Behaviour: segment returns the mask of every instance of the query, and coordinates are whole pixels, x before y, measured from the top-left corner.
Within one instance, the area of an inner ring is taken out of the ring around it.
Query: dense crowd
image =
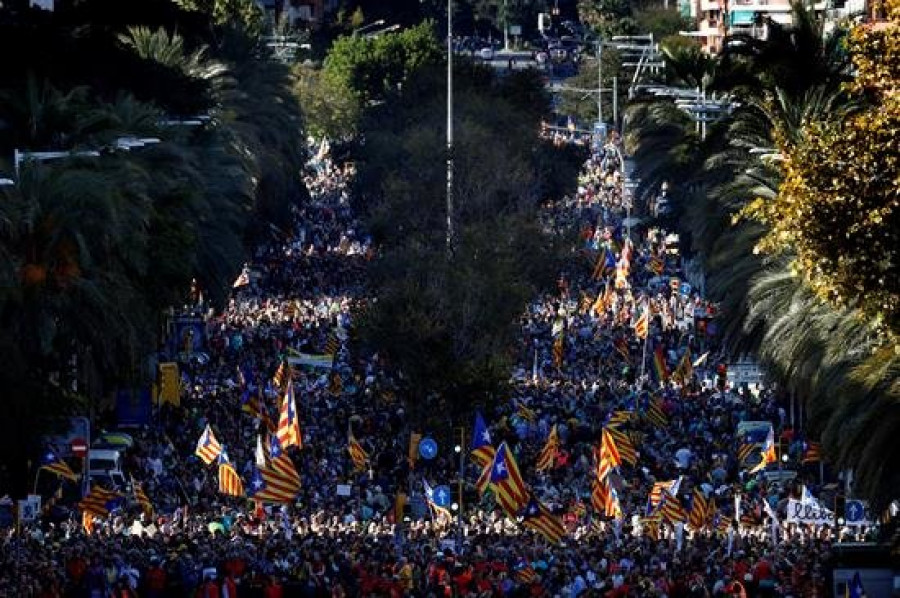
[[[400,509],[395,495],[410,490],[409,427],[394,373],[375,355],[353,355],[346,340],[366,302],[366,265],[374,249],[349,200],[354,167],[333,163],[324,144],[305,175],[311,202],[296,209],[294,229],[257,251],[223,312],[206,314],[206,359],[183,359],[181,406],[164,405],[155,426],[137,433],[125,467],[150,498],[154,513],[142,513],[130,498],[86,532],[78,515],[44,521],[4,540],[0,596],[228,596],[670,596],[824,596],[824,569],[833,532],[830,528],[785,523],[785,502],[805,489],[820,495],[818,470],[800,465],[806,443],[792,427],[778,389],[744,386],[727,390],[717,381],[718,349],[715,308],[685,281],[676,236],[633,220],[616,140],[594,151],[584,167],[576,195],[543,205],[542,218],[548,233],[577,235],[577,256],[561,275],[557,292],[535,299],[521,318],[520,364],[513,373],[513,397],[488,415],[492,441],[508,443],[533,493],[565,523],[568,536],[555,545],[504,516],[491,497],[465,505],[458,521],[429,516],[413,483],[412,508]],[[272,380],[284,355],[336,353],[333,368],[292,368],[305,448],[290,452],[303,482],[294,504],[263,505],[219,494],[215,470],[193,454],[197,440],[208,424],[245,480],[254,466],[256,445],[267,429],[262,413],[276,414],[281,391]],[[635,446],[637,459],[612,473],[623,517],[610,519],[591,506],[596,444],[612,413],[625,414],[621,426]],[[798,476],[794,481],[753,472],[738,455],[740,421],[771,421]],[[655,483],[676,481],[671,493],[688,505],[696,487],[715,508],[700,529],[653,518],[647,502]],[[552,469],[536,473],[534,463],[554,425],[560,440]],[[366,468],[355,467],[347,452],[348,427],[371,458]],[[455,459],[441,457],[428,468],[439,480],[454,480]],[[647,339],[635,335],[635,324],[647,312]],[[481,470],[470,461],[465,475],[471,488]],[[646,417],[651,404],[662,417]],[[203,312],[199,299],[187,308]]]

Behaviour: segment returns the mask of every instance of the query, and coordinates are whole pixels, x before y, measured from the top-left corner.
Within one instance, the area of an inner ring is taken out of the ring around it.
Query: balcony
[[[751,12],[765,12],[769,13],[778,12],[791,12],[791,3],[787,0],[732,0],[729,4],[730,11]]]

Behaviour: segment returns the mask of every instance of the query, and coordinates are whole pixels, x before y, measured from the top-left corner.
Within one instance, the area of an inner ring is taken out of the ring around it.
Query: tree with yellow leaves
[[[783,181],[775,198],[753,201],[742,213],[766,225],[768,232],[757,245],[758,252],[793,254],[792,268],[820,297],[841,308],[857,307],[888,344],[900,345],[900,173],[900,26],[900,0],[888,0],[888,22],[854,26],[849,38],[849,49],[857,75],[844,89],[855,110],[804,123],[799,131],[775,130]]]

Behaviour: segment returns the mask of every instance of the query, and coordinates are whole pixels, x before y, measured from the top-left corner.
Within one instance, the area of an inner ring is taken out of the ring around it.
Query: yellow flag
[[[159,402],[168,402],[176,406],[180,406],[180,380],[178,364],[175,362],[164,362],[159,364]]]

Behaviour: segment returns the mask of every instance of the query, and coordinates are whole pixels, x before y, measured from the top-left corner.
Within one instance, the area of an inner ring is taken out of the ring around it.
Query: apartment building
[[[683,35],[695,38],[707,53],[716,53],[721,50],[723,41],[727,35],[746,34],[763,39],[768,36],[768,22],[787,24],[792,22],[791,0],[680,0],[679,7],[683,16],[696,22],[696,30],[682,32]],[[821,0],[812,4],[813,11],[825,18],[825,28],[833,27],[840,20],[852,18],[862,18],[866,13],[869,2],[865,0]]]
[[[329,15],[338,9],[338,0],[257,0],[268,16],[275,22],[282,18],[286,19],[291,26],[303,29],[316,29],[322,26]]]

